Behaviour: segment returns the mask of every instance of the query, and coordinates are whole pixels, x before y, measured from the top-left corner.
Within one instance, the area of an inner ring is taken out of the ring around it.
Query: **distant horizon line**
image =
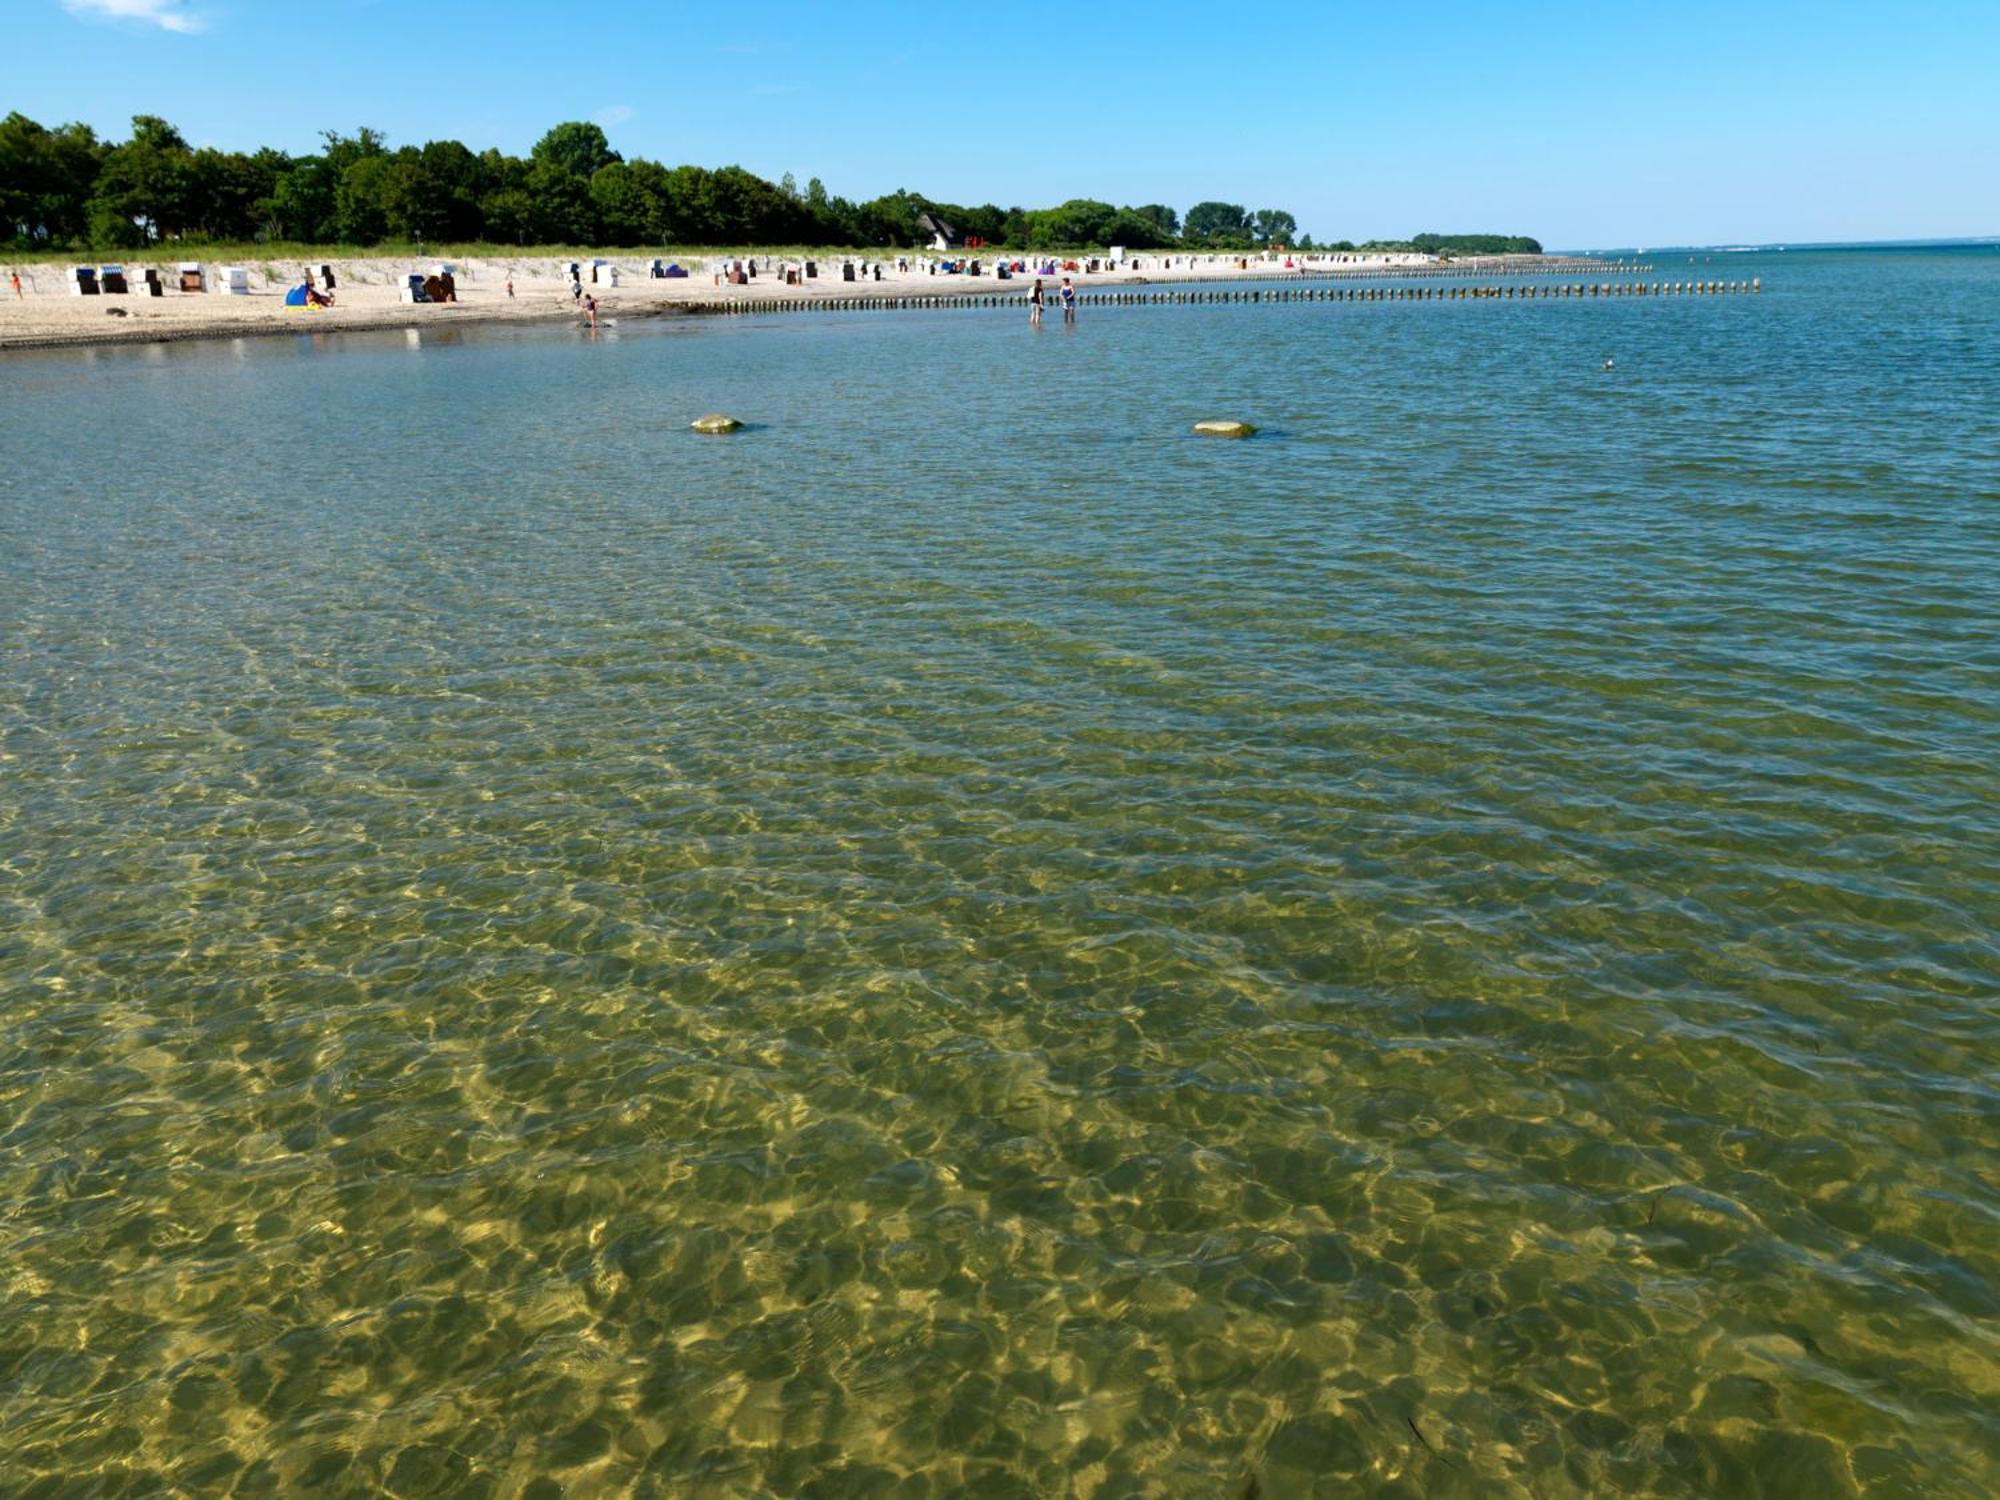
[[[1731,251],[1742,252],[1788,250],[1928,248],[2000,246],[2000,233],[1979,235],[1867,240],[1800,241],[1796,240],[1728,241],[1693,243],[1626,244],[1568,248],[1547,253],[1600,256],[1623,251],[1647,254],[1687,251]]]

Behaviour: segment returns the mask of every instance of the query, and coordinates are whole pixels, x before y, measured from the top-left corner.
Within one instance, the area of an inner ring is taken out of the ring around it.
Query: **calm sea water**
[[[0,374],[0,1491],[74,1493],[818,1496],[1965,1496],[2000,1485],[2000,252],[1737,255],[1658,274],[1766,278],[1760,299],[1088,310],[1076,330],[981,312],[489,331],[18,357]],[[1214,414],[1259,422],[1249,444],[1187,437]],[[715,407],[755,424],[725,441],[685,431]]]

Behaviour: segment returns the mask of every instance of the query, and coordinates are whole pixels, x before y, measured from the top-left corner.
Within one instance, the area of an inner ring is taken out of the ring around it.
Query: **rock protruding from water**
[[[1257,428],[1249,423],[1235,420],[1211,419],[1195,423],[1192,429],[1195,435],[1232,438],[1247,438],[1256,434]]]
[[[691,425],[694,432],[708,434],[724,434],[736,431],[744,425],[738,419],[724,414],[710,413],[698,417]]]

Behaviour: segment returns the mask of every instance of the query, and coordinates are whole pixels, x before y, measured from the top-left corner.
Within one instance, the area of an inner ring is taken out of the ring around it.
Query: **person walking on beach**
[[[10,271],[10,279],[12,288],[17,300],[24,300],[24,296],[21,279],[18,271]]]
[[[1065,323],[1076,323],[1077,295],[1069,276],[1063,276],[1060,294]]]
[[[514,283],[510,272],[505,280],[505,291],[508,298],[512,300],[515,296]]]
[[[1036,278],[1029,300],[1031,325],[1037,326],[1041,325],[1044,308],[1044,293],[1041,279]]]

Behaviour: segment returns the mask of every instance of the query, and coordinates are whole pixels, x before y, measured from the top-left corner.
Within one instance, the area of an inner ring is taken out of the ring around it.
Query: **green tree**
[[[527,243],[536,220],[535,204],[528,192],[521,187],[506,187],[489,192],[481,202],[485,234],[494,241],[523,245]]]
[[[525,160],[488,147],[478,158],[481,187],[479,209],[483,236],[498,242],[520,244],[527,243],[534,221],[533,203],[527,192],[527,183],[531,168]]]
[[[337,179],[355,162],[364,158],[386,154],[385,138],[380,132],[364,126],[359,128],[350,137],[333,131],[322,132],[323,156]]]
[[[1297,237],[1297,223],[1295,217],[1287,211],[1266,208],[1257,210],[1252,217],[1252,232],[1254,240],[1266,244],[1291,244]]]
[[[930,209],[929,201],[900,188],[894,192],[856,205],[848,221],[851,238],[862,244],[890,247],[907,247],[925,243],[925,238],[916,223],[918,215]]]
[[[1004,242],[1007,223],[1007,211],[994,204],[985,204],[966,210],[966,219],[971,231],[989,246],[997,246]]]
[[[717,217],[709,181],[711,175],[706,169],[690,165],[680,165],[669,170],[668,205],[665,238],[677,244],[715,243]]]
[[[1222,245],[1242,244],[1248,241],[1250,228],[1244,208],[1238,205],[1215,201],[1204,201],[1190,208],[1185,216],[1183,236],[1189,242]]]
[[[90,209],[92,237],[107,245],[138,246],[180,234],[195,221],[199,194],[194,154],[174,126],[157,116],[134,115],[132,137],[106,153],[96,181]]]
[[[587,244],[597,238],[599,228],[595,203],[590,195],[590,178],[577,176],[559,165],[549,162],[531,164],[525,189],[534,206],[532,234],[544,243]]]
[[[834,195],[820,209],[809,209],[808,219],[803,231],[805,237],[819,243],[836,244],[889,243],[885,241],[867,241],[861,236],[857,227],[858,208],[852,201],[842,196]]]
[[[44,246],[81,240],[88,234],[89,206],[105,149],[87,124],[67,124],[52,131],[16,111],[0,120],[0,234],[27,246]]]
[[[194,192],[193,218],[203,235],[217,239],[242,240],[255,238],[265,224],[265,208],[274,192],[280,174],[290,166],[288,157],[267,148],[252,155],[204,148],[193,153]]]
[[[263,211],[274,238],[323,243],[337,238],[335,203],[338,175],[322,156],[296,159],[287,170],[279,174]]]
[[[1409,248],[1432,254],[1492,255],[1541,253],[1540,241],[1529,237],[1492,234],[1442,234],[1428,232],[1413,236],[1407,243]]]
[[[396,187],[396,161],[385,154],[373,154],[357,158],[341,173],[335,191],[333,222],[336,236],[343,243],[370,246],[384,238],[389,228],[390,199]]]
[[[1179,216],[1174,209],[1165,205],[1150,204],[1139,206],[1129,211],[1153,222],[1156,238],[1152,243],[1165,244],[1177,239],[1181,232]]]
[[[481,201],[489,183],[483,161],[458,140],[428,141],[417,154],[408,179],[406,216],[413,231],[436,241],[465,241],[478,239],[485,229]]]
[[[382,213],[381,237],[407,241],[418,241],[431,236],[432,196],[422,171],[420,154],[415,147],[403,147],[389,154],[380,175],[379,200]]]
[[[717,217],[721,243],[783,242],[798,238],[808,219],[777,186],[736,165],[719,168],[710,177],[711,200]]]
[[[590,191],[605,243],[622,246],[638,246],[653,243],[665,217],[660,186],[651,180],[651,174],[644,170],[654,164],[636,161],[632,163],[614,162],[599,169],[591,179]]]
[[[543,135],[531,150],[530,160],[533,165],[550,167],[586,182],[601,168],[621,159],[620,155],[611,149],[603,129],[594,123],[573,121],[558,124]]]
[[[534,233],[545,241],[586,245],[598,237],[600,227],[597,206],[591,194],[591,180],[598,171],[622,160],[609,146],[603,130],[593,123],[569,121],[553,127],[535,144],[530,156],[526,189],[535,204]]]
[[[1105,236],[1119,213],[1111,204],[1095,200],[1073,199],[1051,209],[1029,213],[1029,244],[1037,248],[1076,246],[1103,246],[1111,242]]]
[[[1162,231],[1158,220],[1137,210],[1127,208],[1118,211],[1105,228],[1104,243],[1134,249],[1155,248],[1173,244],[1172,237]]]
[[[643,197],[647,205],[641,244],[665,243],[671,219],[671,175],[663,164],[642,158],[636,158],[628,164],[633,185]]]
[[[359,239],[356,232],[369,229],[370,212],[365,192],[359,199],[351,189],[343,201],[342,186],[348,172],[363,162],[386,155],[382,133],[365,126],[348,135],[332,130],[321,132],[322,154],[300,159],[273,187],[271,215],[280,237],[317,241],[372,242],[382,231],[381,224]],[[356,181],[356,190],[367,187],[368,172]]]

